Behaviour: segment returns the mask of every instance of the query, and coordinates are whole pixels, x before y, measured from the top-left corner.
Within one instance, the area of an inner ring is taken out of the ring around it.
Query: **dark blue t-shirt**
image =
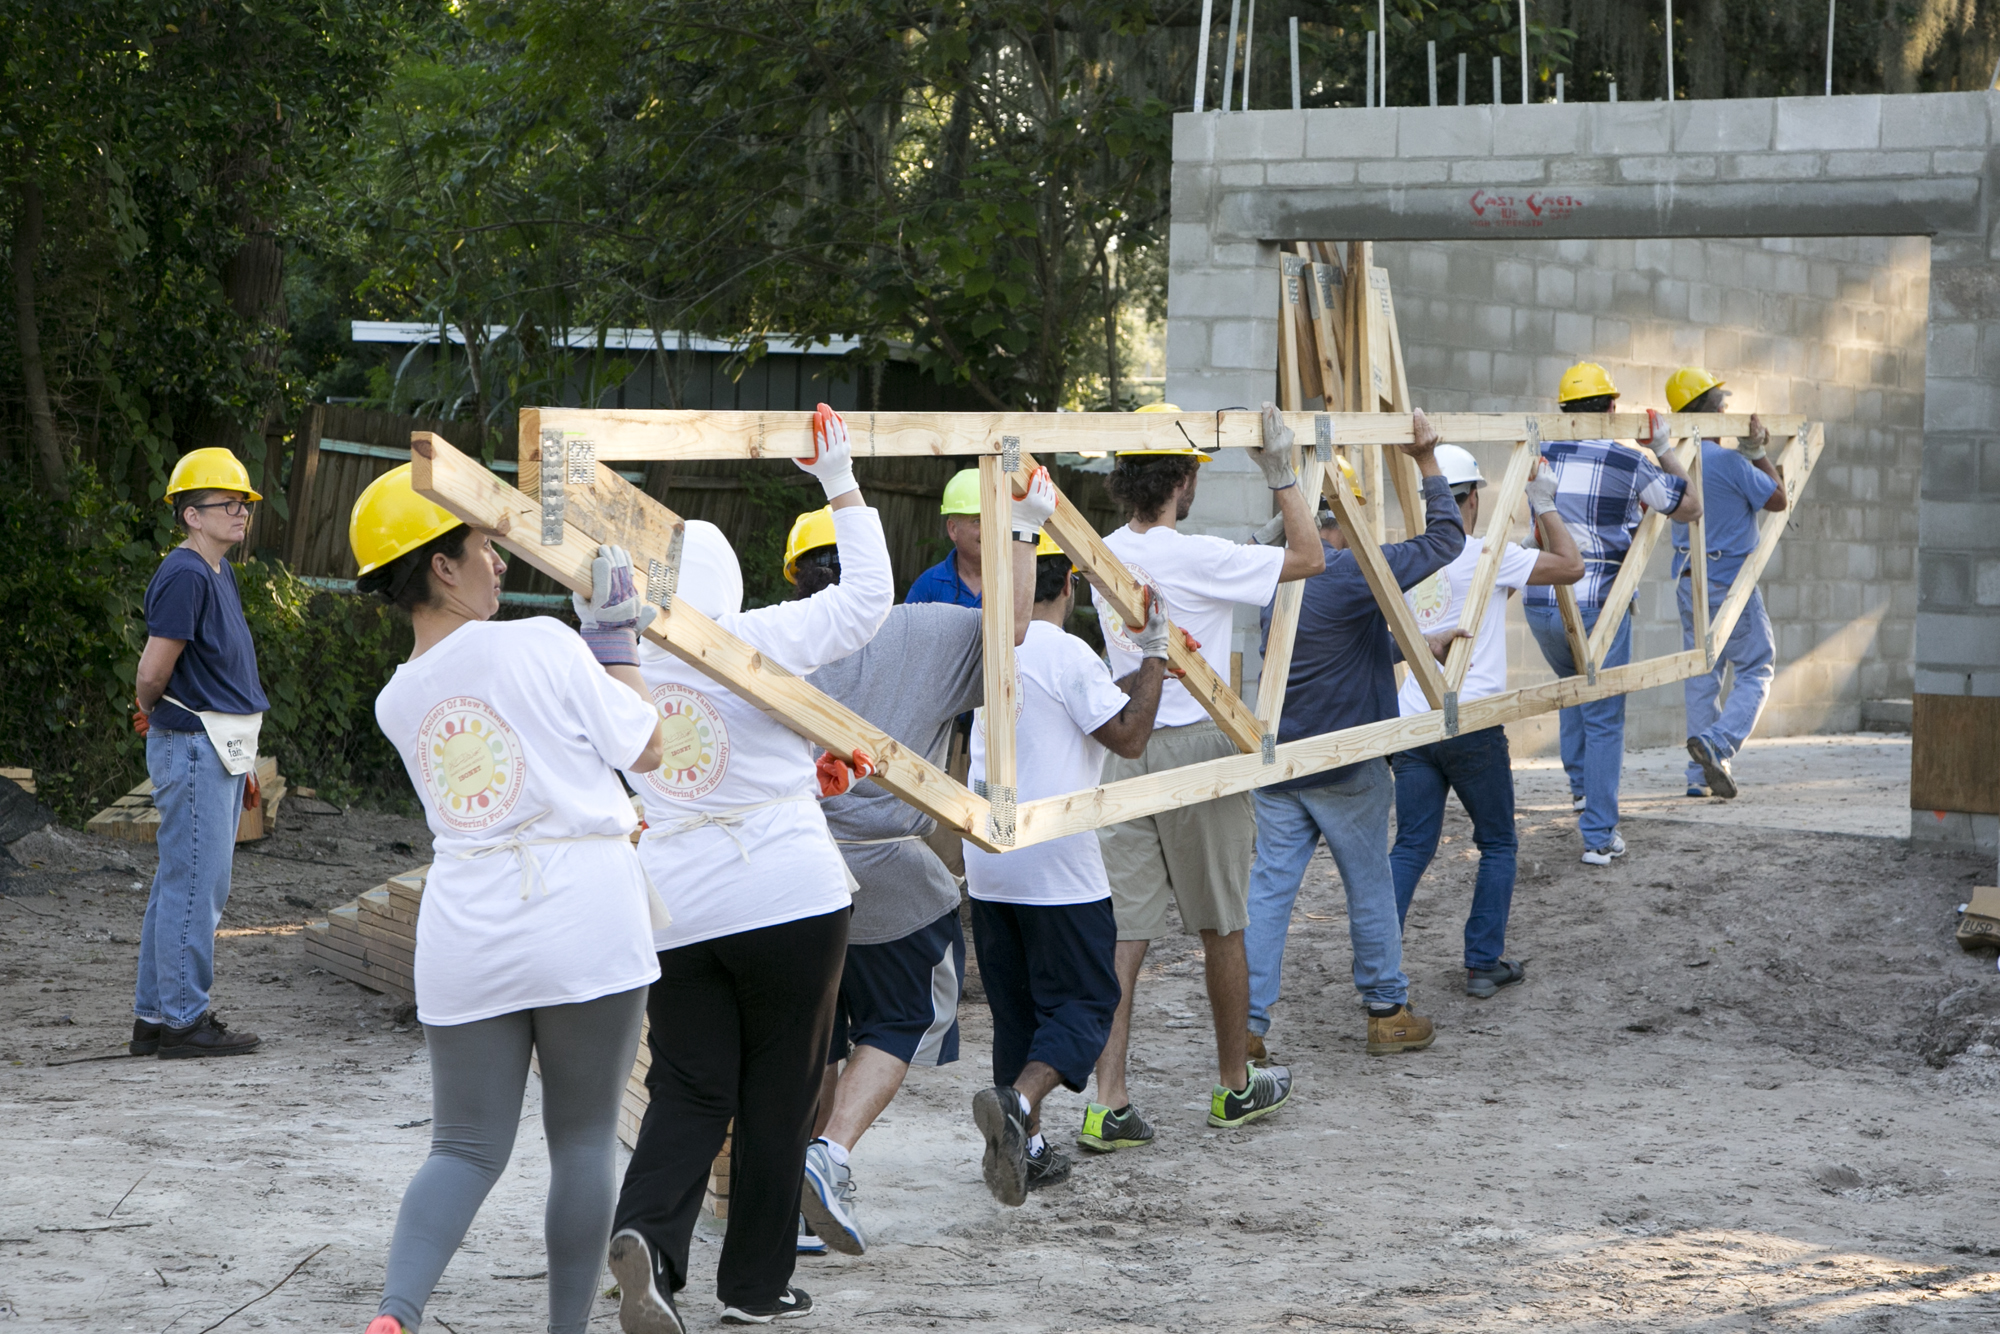
[[[215,571],[195,552],[183,547],[170,551],[149,584],[143,606],[149,635],[186,641],[165,692],[191,709],[238,714],[261,713],[269,706],[259,681],[254,644],[242,609],[234,571],[226,560]],[[162,700],[151,717],[151,727],[178,731],[203,731],[200,718]]]
[[[974,608],[981,607],[980,595],[971,591],[964,583],[958,572],[955,550],[937,564],[920,573],[912,583],[904,599],[906,603],[941,603]]]

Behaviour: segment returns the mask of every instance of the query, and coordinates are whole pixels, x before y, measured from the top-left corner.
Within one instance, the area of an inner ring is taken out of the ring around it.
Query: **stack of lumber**
[[[0,767],[0,778],[10,779],[28,795],[36,795],[36,786],[33,771],[27,768]]]
[[[306,958],[322,969],[371,990],[414,1000],[414,953],[416,924],[428,865],[395,876],[351,902],[329,910],[325,920],[308,923],[305,930]]]
[[[87,821],[86,831],[134,842],[156,842],[161,815],[154,805],[152,783],[149,779]],[[258,840],[275,831],[280,805],[287,792],[287,785],[272,756],[260,754],[255,770],[260,798],[259,806],[242,811],[235,841],[239,843]]]
[[[414,957],[415,931],[429,865],[393,877],[350,902],[328,911],[326,920],[309,922],[305,930],[305,954],[317,967],[373,991],[414,1000]],[[649,1101],[646,1078],[650,1066],[649,1021],[643,1021],[637,1054],[620,1099],[618,1137],[628,1148],[635,1147]],[[703,1203],[703,1214],[718,1222],[726,1221],[730,1171],[730,1143],[728,1137],[713,1164]]]

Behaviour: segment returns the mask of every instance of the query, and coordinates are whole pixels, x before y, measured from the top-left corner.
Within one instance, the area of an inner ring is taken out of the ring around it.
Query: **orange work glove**
[[[1656,450],[1662,447],[1666,442],[1666,428],[1660,412],[1656,409],[1648,408],[1647,412],[1648,422],[1648,438],[1640,442]]]
[[[260,791],[256,775],[253,770],[246,778],[242,807],[246,811],[258,809],[261,803],[260,798]]]
[[[848,791],[854,781],[871,777],[876,770],[872,760],[865,752],[856,750],[850,760],[844,760],[830,751],[820,753],[815,766],[820,786],[820,795],[822,799],[840,795]]]
[[[146,737],[149,733],[149,715],[139,707],[136,698],[133,703],[134,710],[132,714],[133,727],[136,734],[141,737]]]

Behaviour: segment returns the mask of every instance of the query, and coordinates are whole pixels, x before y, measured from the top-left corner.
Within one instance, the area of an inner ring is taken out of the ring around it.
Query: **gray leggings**
[[[533,1009],[464,1024],[425,1027],[434,1087],[431,1153],[404,1193],[391,1246],[381,1312],[415,1331],[427,1301],[485,1198],[510,1159],[533,1048],[538,1053],[543,1089],[542,1121],[551,1164],[545,1226],[551,1334],[583,1334],[605,1261],[617,1193],[615,1139],[621,1092],[633,1063],[649,988],[643,987],[582,1003]]]

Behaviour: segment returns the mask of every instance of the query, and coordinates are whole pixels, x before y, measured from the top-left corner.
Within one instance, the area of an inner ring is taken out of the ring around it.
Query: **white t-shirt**
[[[1129,699],[1085,642],[1044,621],[1031,622],[1024,643],[1017,648],[1017,801],[1021,803],[1095,787],[1100,781],[1107,749],[1089,734],[1123,710]],[[999,855],[966,843],[963,848],[970,897],[992,902],[1041,905],[1087,903],[1107,898],[1110,892],[1097,834],[1090,830]],[[985,779],[985,709],[976,712],[971,744],[970,777]]]
[[[852,901],[847,871],[818,806],[817,746],[685,662],[643,640],[639,665],[666,729],[666,759],[658,771],[627,776],[643,801],[648,828],[639,852],[674,920],[653,938],[660,951],[835,911]],[[750,644],[774,664],[802,676],[861,649],[876,634],[893,604],[893,579],[879,514],[865,507],[833,511],[842,580],[810,598],[717,617],[718,626]]]
[[[628,839],[637,819],[614,769],[634,763],[653,736],[653,715],[644,702],[602,670],[575,631],[550,617],[468,624],[396,672],[375,701],[378,724],[403,758],[433,834],[433,857],[417,927],[414,970],[419,1017],[427,1024],[458,1025],[534,1007],[582,1002],[645,985],[658,977],[644,876]],[[588,839],[527,847],[505,847],[509,840]]]
[[[1200,643],[1200,654],[1224,681],[1228,681],[1235,603],[1262,607],[1273,599],[1285,559],[1284,548],[1236,543],[1208,535],[1186,534],[1159,525],[1140,534],[1127,524],[1106,535],[1104,542],[1140,582],[1153,586],[1161,596],[1169,619]],[[1121,679],[1137,670],[1142,658],[1121,617],[1093,591],[1114,679]],[[1178,680],[1167,677],[1154,726],[1179,726],[1205,721],[1210,715]]]
[[[1508,593],[1525,587],[1540,553],[1508,542],[1501,555],[1497,576],[1459,693],[1462,705],[1505,690],[1508,666],[1505,642],[1505,611]],[[1414,611],[1420,632],[1428,634],[1458,625],[1485,539],[1469,536],[1458,557],[1404,594]],[[1408,716],[1432,710],[1413,674],[1407,676],[1398,698],[1400,715]]]

